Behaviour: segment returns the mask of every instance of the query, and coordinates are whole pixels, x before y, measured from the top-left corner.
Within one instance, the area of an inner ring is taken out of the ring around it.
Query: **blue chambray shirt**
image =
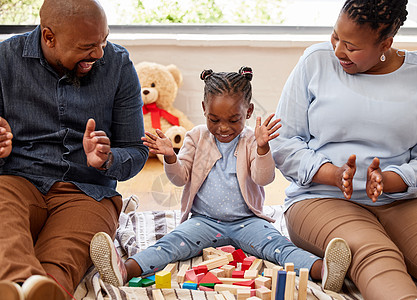
[[[55,182],[70,182],[76,185],[81,191],[97,200],[118,195],[116,188],[117,180],[126,180],[137,174],[142,168],[148,157],[148,150],[141,140],[144,135],[142,108],[143,103],[140,96],[140,84],[127,50],[120,46],[108,42],[102,58],[95,63],[89,75],[81,79],[81,83],[78,87],[68,82],[66,75],[61,78],[46,61],[42,53],[40,41],[40,27],[38,26],[34,31],[13,37],[0,43],[0,116],[8,121],[14,134],[12,152],[6,159],[0,159],[0,174],[16,175],[26,178],[45,194]],[[96,119],[96,130],[104,130],[111,141],[111,150],[114,155],[114,164],[105,172],[87,166],[86,157],[82,143],[86,125],[89,118]]]

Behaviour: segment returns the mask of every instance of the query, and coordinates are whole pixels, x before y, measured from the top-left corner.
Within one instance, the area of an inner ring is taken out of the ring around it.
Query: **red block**
[[[201,273],[205,274],[208,272],[208,268],[207,265],[203,265],[194,267],[193,268],[196,274],[200,274]]]
[[[245,271],[236,271],[236,270],[232,272],[232,278],[244,278],[244,275]]]
[[[242,263],[241,270],[244,271],[245,271],[249,269],[252,264],[253,263],[249,261],[245,261]]]
[[[246,257],[245,253],[240,249],[235,250],[232,254],[234,259],[234,261],[240,262],[244,262],[243,261]]]
[[[247,280],[249,281],[236,282],[232,284],[235,285],[250,287],[251,289],[255,289],[255,280]]]
[[[200,285],[202,283],[207,283],[222,284],[222,281],[221,281],[213,274],[209,272],[207,273],[206,273],[204,277],[199,281]]]

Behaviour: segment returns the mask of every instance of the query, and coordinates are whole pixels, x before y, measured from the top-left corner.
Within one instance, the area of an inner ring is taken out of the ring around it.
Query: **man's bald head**
[[[105,14],[104,10],[98,1],[94,0],[45,0],[40,10],[40,19],[42,28],[48,27],[55,28],[72,22],[74,18],[105,18]]]

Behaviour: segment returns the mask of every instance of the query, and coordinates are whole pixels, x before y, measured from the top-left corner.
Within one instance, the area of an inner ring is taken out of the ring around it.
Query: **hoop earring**
[[[383,62],[387,61],[386,60],[386,57],[384,53],[380,56],[380,61]]]

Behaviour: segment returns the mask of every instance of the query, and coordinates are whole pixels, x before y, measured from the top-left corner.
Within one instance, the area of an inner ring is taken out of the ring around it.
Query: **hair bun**
[[[205,70],[203,70],[200,75],[200,79],[203,80],[207,79],[209,76],[213,74],[213,70],[209,69]]]
[[[244,66],[243,66],[239,69],[238,73],[243,76],[248,80],[251,81],[253,77],[253,75],[252,68]]]

